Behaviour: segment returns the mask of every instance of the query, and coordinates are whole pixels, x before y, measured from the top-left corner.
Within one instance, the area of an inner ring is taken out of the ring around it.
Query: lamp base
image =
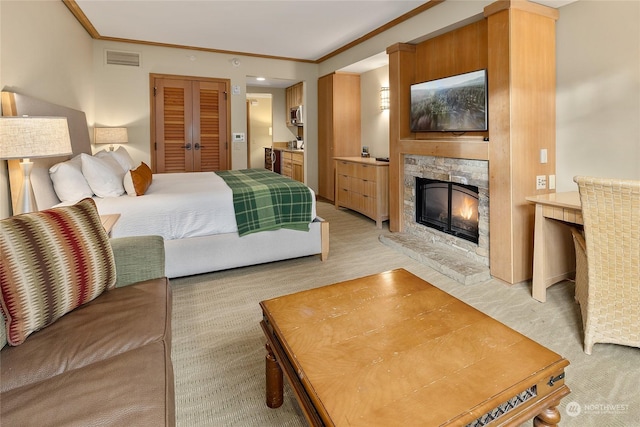
[[[33,164],[27,157],[19,163],[23,176],[23,182],[18,197],[16,206],[14,212],[14,214],[33,212],[38,210],[34,193],[31,185],[30,176]]]

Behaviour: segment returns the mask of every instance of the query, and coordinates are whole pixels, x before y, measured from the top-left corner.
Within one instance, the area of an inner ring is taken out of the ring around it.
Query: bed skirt
[[[312,255],[320,254],[323,261],[327,258],[329,247],[329,223],[318,217],[310,225],[309,232],[284,229],[254,233],[241,237],[236,233],[232,233],[175,240],[165,240],[166,263],[165,272],[168,278],[180,277],[252,265]]]

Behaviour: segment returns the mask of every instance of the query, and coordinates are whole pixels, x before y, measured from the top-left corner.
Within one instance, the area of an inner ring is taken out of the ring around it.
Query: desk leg
[[[569,224],[552,218],[544,217],[544,206],[537,204],[535,210],[533,275],[532,282],[532,297],[541,302],[546,302],[546,289],[551,285],[573,276],[575,269],[575,253]]]
[[[534,235],[534,251],[533,266],[532,289],[532,294],[533,298],[541,302],[546,302],[546,286],[544,285],[545,269],[545,238],[544,234],[545,228],[545,223],[546,219],[543,214],[543,206],[536,203],[535,212]]]

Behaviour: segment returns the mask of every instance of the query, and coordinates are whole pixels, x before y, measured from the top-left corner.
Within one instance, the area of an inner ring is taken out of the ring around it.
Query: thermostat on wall
[[[235,142],[244,142],[245,140],[245,134],[243,133],[233,133],[232,136],[232,141]]]

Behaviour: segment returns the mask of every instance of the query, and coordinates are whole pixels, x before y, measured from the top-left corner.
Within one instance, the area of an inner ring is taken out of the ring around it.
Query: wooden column
[[[390,103],[389,134],[389,227],[391,232],[401,232],[403,228],[402,218],[404,185],[404,155],[401,149],[401,139],[410,137],[409,119],[410,113],[410,86],[414,79],[415,71],[415,45],[403,44],[398,43],[386,49],[389,59]]]
[[[488,21],[489,134],[490,200],[490,268],[492,276],[513,284],[532,278],[534,207],[525,200],[526,196],[548,193],[548,189],[536,190],[536,175],[555,175],[555,22],[559,16],[557,10],[526,1],[514,0],[496,2],[486,7],[484,13]],[[540,163],[540,149],[547,149],[548,162],[544,164]]]

